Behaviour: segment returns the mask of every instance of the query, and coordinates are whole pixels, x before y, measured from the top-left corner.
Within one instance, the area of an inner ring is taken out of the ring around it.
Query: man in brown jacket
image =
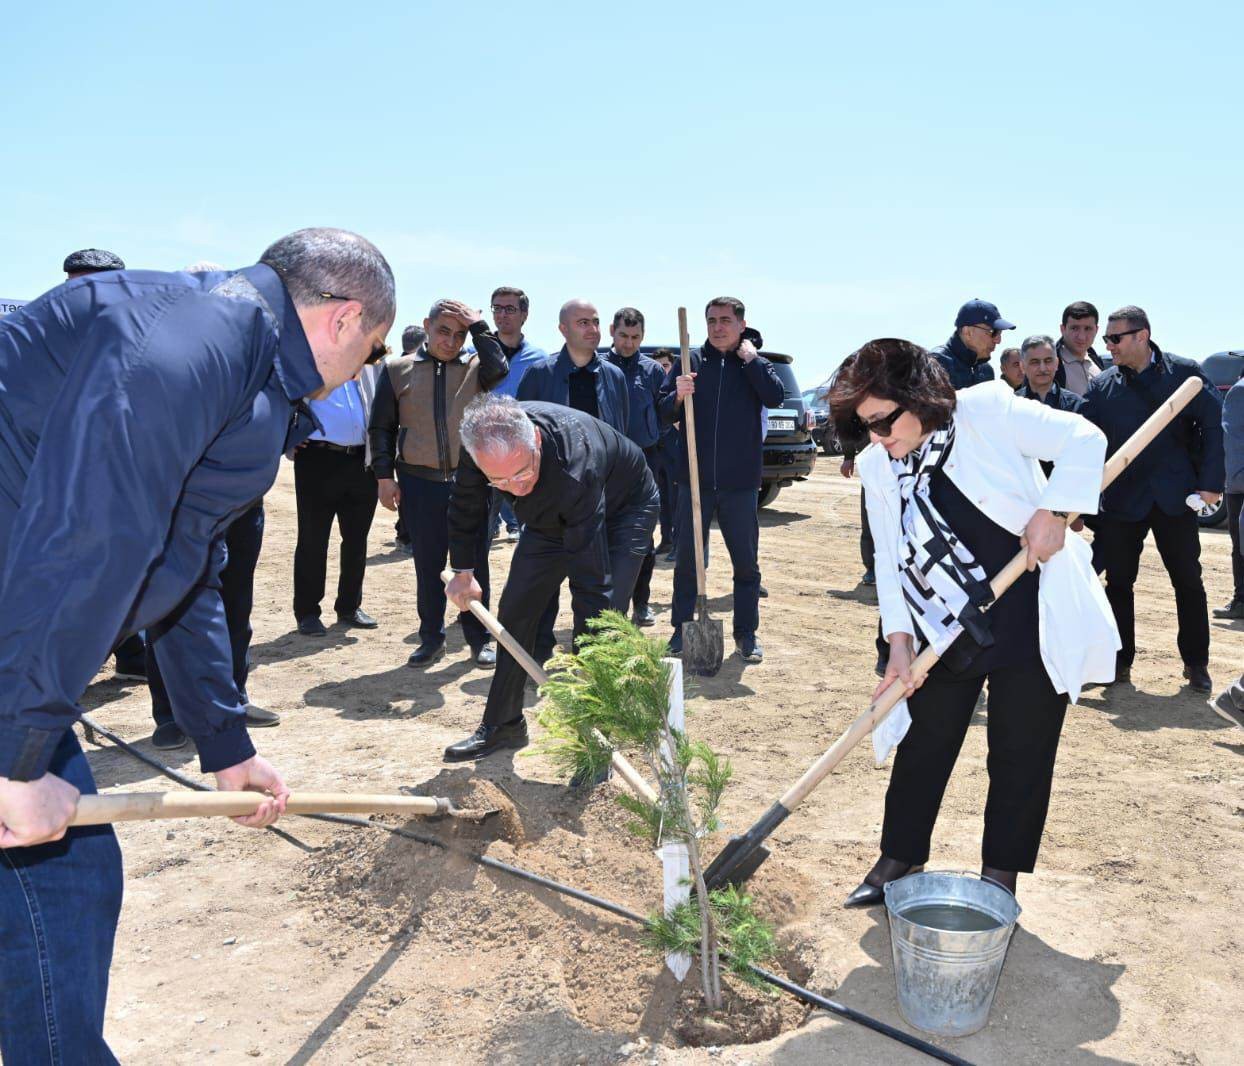
[[[388,359],[378,381],[369,426],[373,470],[380,504],[390,510],[401,509],[404,526],[411,534],[416,575],[420,642],[407,664],[424,668],[444,652],[446,596],[440,575],[447,562],[449,543],[447,517],[450,492],[460,453],[459,426],[467,403],[505,378],[509,368],[503,349],[479,312],[456,300],[437,300],[424,322],[428,340],[413,354]],[[467,642],[478,665],[495,666],[496,652],[486,630],[473,615],[464,612],[460,617]],[[478,540],[475,573],[488,604],[488,540],[486,523]],[[477,354],[468,355],[461,352],[469,332]]]

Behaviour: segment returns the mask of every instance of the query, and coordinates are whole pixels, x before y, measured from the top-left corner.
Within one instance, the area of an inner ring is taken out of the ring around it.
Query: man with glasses
[[[1093,349],[1092,344],[1098,332],[1099,315],[1095,306],[1087,301],[1076,301],[1064,308],[1060,328],[1060,337],[1055,346],[1055,352],[1059,362],[1055,379],[1058,386],[1080,396],[1085,395],[1091,382],[1104,368],[1104,362]]]
[[[516,397],[523,378],[529,368],[547,359],[549,353],[534,345],[524,336],[523,329],[529,314],[529,298],[522,288],[503,286],[494,290],[491,297],[491,308],[496,334],[502,346],[509,368],[507,375],[492,391],[499,395]],[[496,493],[490,519],[490,541],[496,535],[503,520],[509,541],[517,540],[519,529],[512,508]]]
[[[400,508],[411,535],[416,576],[420,643],[408,660],[408,666],[424,668],[444,654],[446,597],[441,575],[449,550],[448,511],[454,476],[461,458],[460,423],[469,402],[504,379],[508,365],[501,345],[479,312],[458,301],[442,299],[433,304],[424,323],[427,339],[423,348],[410,357],[388,360],[378,382],[369,428],[379,503],[391,511]],[[474,616],[466,612],[460,617],[464,636],[478,666],[495,666],[496,650],[486,630]],[[470,566],[477,572],[485,605],[488,597],[488,523],[480,528]],[[469,332],[477,354],[462,353]]]
[[[498,611],[500,622],[529,653],[533,649],[541,611],[564,579],[570,582],[576,639],[585,631],[587,621],[609,608],[624,609],[659,515],[659,494],[642,451],[625,436],[602,421],[567,406],[487,395],[470,404],[460,425],[463,453],[449,505],[450,563],[456,574],[447,589],[449,597],[463,611],[484,594],[474,572],[477,562],[476,545],[487,520],[490,486],[512,503],[522,528]],[[526,673],[503,646],[500,652],[481,724],[471,736],[445,749],[446,761],[474,760],[500,748],[522,748],[529,740],[522,707]]]
[[[1201,380],[1201,392],[1104,492],[1096,530],[1097,557],[1105,569],[1106,593],[1114,612],[1122,642],[1117,661],[1115,682],[1128,682],[1135,655],[1134,588],[1146,535],[1152,534],[1175,593],[1178,627],[1177,645],[1183,662],[1183,675],[1196,692],[1212,691],[1208,665],[1210,636],[1206,596],[1202,580],[1198,517],[1187,501],[1217,503],[1225,480],[1221,401],[1195,361],[1162,351],[1151,339],[1149,318],[1141,308],[1127,305],[1110,315],[1104,338],[1115,363],[1090,382],[1082,414],[1101,428],[1108,438],[1108,454],[1113,454],[1189,377]]]
[[[996,305],[982,299],[973,299],[961,306],[955,319],[955,333],[943,344],[931,349],[930,353],[941,363],[948,373],[952,387],[959,389],[994,379],[993,369],[989,362],[992,353],[999,343],[1003,331],[1015,329],[1014,325],[1001,317]]]

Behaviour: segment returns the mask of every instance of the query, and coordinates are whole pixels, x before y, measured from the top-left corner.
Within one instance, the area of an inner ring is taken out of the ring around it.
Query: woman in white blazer
[[[911,342],[889,339],[867,343],[843,365],[829,398],[841,439],[869,437],[858,463],[875,544],[875,567],[882,631],[889,646],[889,667],[874,696],[900,678],[907,686],[907,698],[873,734],[879,760],[898,744],[886,801],[880,858],[845,904],[861,907],[882,901],[884,884],[924,866],[943,794],[983,687],[988,680],[988,792],[982,849],[982,873],[1015,892],[1017,873],[1033,871],[1047,811],[1057,746],[1068,698],[1076,699],[1084,683],[1112,680],[1119,636],[1084,540],[1065,536],[1068,512],[1096,513],[1105,449],[1104,435],[1083,418],[1014,395],[1006,383],[990,382],[955,392],[937,361]],[[1027,549],[1028,571],[994,604],[988,583],[1021,548]],[[922,684],[911,681],[910,664],[927,643],[942,656]],[[1041,459],[1055,463],[1048,480],[1039,466]]]

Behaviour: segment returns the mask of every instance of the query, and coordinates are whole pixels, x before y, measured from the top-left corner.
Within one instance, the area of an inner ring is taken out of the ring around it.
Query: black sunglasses
[[[864,431],[874,433],[880,437],[889,436],[892,432],[894,424],[907,410],[900,405],[887,415],[869,421],[865,421],[856,416],[856,420]]]
[[[993,328],[982,324],[977,324],[972,327],[973,328],[984,330],[990,334],[994,338],[1000,337],[1003,331],[1000,329]]]
[[[1131,330],[1113,333],[1109,333],[1103,334],[1103,340],[1111,344],[1117,344],[1125,337],[1139,332],[1148,327],[1140,327]]]

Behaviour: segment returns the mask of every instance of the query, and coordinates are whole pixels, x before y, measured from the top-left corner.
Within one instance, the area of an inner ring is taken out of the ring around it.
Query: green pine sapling
[[[550,679],[542,689],[546,701],[537,717],[547,734],[540,747],[564,770],[583,780],[595,780],[608,771],[613,747],[639,750],[661,788],[655,804],[621,793],[617,800],[633,817],[627,828],[658,846],[677,841],[686,845],[696,894],[669,914],[651,915],[644,941],[659,952],[699,953],[705,1000],[711,1011],[721,1008],[720,948],[728,952],[730,970],[751,983],[758,983],[748,966],[773,958],[776,948],[772,930],[754,914],[752,898],[732,887],[708,893],[699,852],[699,839],[718,829],[717,809],[733,769],[703,741],[693,741],[669,724],[670,667],[664,660],[665,642],[647,637],[619,612],[609,611],[590,621],[575,653],[558,655],[550,665]]]

